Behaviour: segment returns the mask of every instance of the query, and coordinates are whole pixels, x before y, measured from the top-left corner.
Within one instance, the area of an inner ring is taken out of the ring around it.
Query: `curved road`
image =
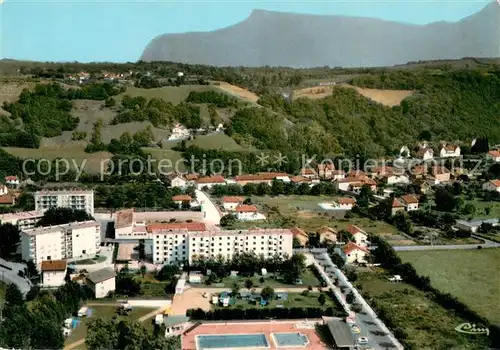
[[[198,201],[203,204],[203,208],[204,218],[205,223],[212,229],[216,227],[220,224],[221,214],[219,210],[216,206],[205,193],[199,190],[195,190],[196,197]]]
[[[0,280],[6,283],[12,283],[16,284],[22,293],[25,294],[31,289],[31,283],[25,278],[19,276],[18,273],[19,269],[24,271],[26,265],[19,263],[10,262],[0,258],[0,264],[6,266],[10,267],[12,270],[0,266]]]

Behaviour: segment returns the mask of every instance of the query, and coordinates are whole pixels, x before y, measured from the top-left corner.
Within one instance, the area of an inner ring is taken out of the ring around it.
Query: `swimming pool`
[[[269,349],[269,343],[264,333],[257,333],[255,334],[234,334],[212,335],[200,335],[196,336],[197,348],[198,350],[211,349],[223,349],[228,350],[245,349],[249,348],[256,349]]]
[[[273,340],[277,347],[306,347],[309,343],[307,336],[299,333],[272,333]]]

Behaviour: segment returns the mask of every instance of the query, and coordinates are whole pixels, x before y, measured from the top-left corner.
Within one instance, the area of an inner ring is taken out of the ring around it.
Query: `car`
[[[359,337],[357,340],[358,344],[363,345],[367,344],[368,342],[368,338],[366,337]]]
[[[352,324],[351,327],[351,331],[356,334],[359,334],[360,332],[360,330],[358,326],[354,324]]]

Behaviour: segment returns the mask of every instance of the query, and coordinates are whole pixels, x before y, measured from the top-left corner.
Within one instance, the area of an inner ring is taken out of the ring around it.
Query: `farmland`
[[[356,284],[369,303],[379,315],[385,314],[382,319],[391,319],[397,330],[396,335],[400,339],[405,338],[406,348],[425,349],[486,349],[484,336],[469,337],[455,331],[455,327],[467,321],[456,316],[430,299],[424,292],[418,290],[412,286],[404,283],[392,283],[387,280],[387,276],[384,271],[377,271],[367,270],[367,272],[359,273]]]
[[[493,322],[500,322],[500,305],[498,301],[498,292],[500,284],[500,275],[490,271],[496,271],[500,265],[500,249],[484,249],[482,250],[454,250],[419,252],[400,252],[401,259],[405,262],[410,262],[415,268],[419,274],[430,277],[431,283],[435,288],[453,295],[479,313]]]
[[[226,82],[216,82],[218,88],[223,91],[232,95],[240,98],[247,101],[255,103],[257,102],[259,98],[258,95],[240,87],[230,84]]]
[[[175,105],[180,103],[184,101],[187,97],[191,91],[201,92],[206,91],[213,91],[217,89],[212,86],[208,85],[183,85],[178,87],[174,86],[170,86],[158,88],[146,89],[134,87],[128,87],[124,93],[117,96],[117,100],[120,100],[124,95],[128,95],[132,97],[142,96],[148,99],[155,98],[161,98]]]

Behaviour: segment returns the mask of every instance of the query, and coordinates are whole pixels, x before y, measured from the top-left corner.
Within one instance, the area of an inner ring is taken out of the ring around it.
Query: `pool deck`
[[[328,349],[321,341],[316,333],[314,328],[296,328],[296,325],[301,323],[302,320],[281,320],[279,321],[246,321],[224,322],[218,322],[204,323],[194,329],[182,337],[182,350],[197,350],[196,335],[236,334],[241,334],[264,333],[270,345],[270,350],[296,350],[300,349],[315,350]],[[308,337],[309,343],[306,347],[281,347],[277,348],[270,333],[300,333]],[[310,321],[316,321],[321,322],[321,320],[307,320]]]

